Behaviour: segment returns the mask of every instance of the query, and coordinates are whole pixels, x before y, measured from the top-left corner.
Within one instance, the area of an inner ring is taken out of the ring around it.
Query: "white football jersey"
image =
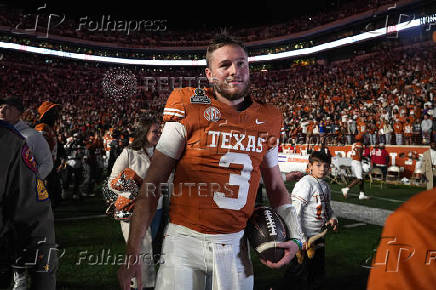
[[[301,220],[301,227],[306,239],[320,232],[323,225],[327,223],[331,218],[335,217],[330,205],[331,194],[330,193],[330,187],[323,179],[317,179],[310,175],[306,175],[301,180],[296,183],[291,195],[293,205],[295,206],[298,218]]]

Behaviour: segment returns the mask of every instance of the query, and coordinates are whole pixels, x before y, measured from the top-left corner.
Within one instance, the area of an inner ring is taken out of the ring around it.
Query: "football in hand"
[[[284,257],[284,249],[282,248],[276,247],[276,243],[289,240],[289,232],[283,220],[275,210],[269,207],[257,207],[254,211],[247,224],[245,231],[250,244],[256,251],[262,259],[272,261],[274,264]]]

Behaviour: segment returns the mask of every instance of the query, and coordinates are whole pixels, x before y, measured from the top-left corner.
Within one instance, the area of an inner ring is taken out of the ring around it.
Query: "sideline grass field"
[[[119,289],[116,277],[117,265],[113,265],[116,260],[117,254],[123,254],[125,245],[118,222],[105,217],[79,220],[60,219],[75,216],[93,216],[104,213],[104,202],[97,198],[90,198],[78,203],[72,202],[62,205],[56,213],[56,233],[57,241],[66,254],[61,258],[57,277],[58,281],[58,289]],[[364,225],[352,228],[346,228],[342,225],[357,223],[352,220],[340,219],[340,232],[329,234],[326,239],[326,258],[327,274],[326,289],[365,289],[368,271],[360,265],[369,257],[376,246],[382,228],[378,226]],[[252,252],[252,256],[255,272],[255,289],[276,289],[282,283],[281,279],[284,269],[278,270],[271,270],[260,263],[256,254]],[[108,261],[101,257],[103,249],[107,258],[109,249],[112,256]]]

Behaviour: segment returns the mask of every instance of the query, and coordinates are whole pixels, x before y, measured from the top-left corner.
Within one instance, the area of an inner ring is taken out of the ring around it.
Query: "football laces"
[[[265,214],[267,222],[267,227],[271,236],[277,236],[276,225],[273,220],[271,211],[267,210],[266,209]]]

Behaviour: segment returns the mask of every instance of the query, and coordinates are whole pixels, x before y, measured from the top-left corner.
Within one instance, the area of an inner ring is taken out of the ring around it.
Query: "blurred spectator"
[[[418,145],[422,144],[422,140],[421,135],[422,137],[421,123],[419,119],[416,119],[413,125],[413,134],[414,138],[413,143],[417,145]]]
[[[422,143],[425,144],[429,144],[430,142],[431,135],[432,131],[433,122],[429,117],[429,116],[425,110],[424,111],[424,118],[421,123],[422,137]]]
[[[39,131],[46,140],[49,146],[53,160],[55,169],[57,167],[57,162],[59,161],[58,154],[58,144],[57,133],[55,129],[55,123],[59,118],[59,114],[60,106],[49,101],[45,101],[38,107],[39,119],[37,125],[35,126],[35,130]],[[62,189],[59,176],[57,170],[51,170],[50,174],[46,177],[47,185],[47,189],[51,199],[53,208],[57,205],[61,199]]]
[[[121,134],[119,130],[114,130],[112,134],[112,138],[109,144],[110,148],[109,158],[108,165],[108,172],[112,171],[112,168],[116,160],[121,153],[123,149],[123,143]]]
[[[93,135],[95,136],[90,136],[86,142],[86,150],[85,154],[83,158],[83,166],[84,168],[83,181],[81,185],[81,193],[85,196],[95,196],[94,189],[95,185],[99,183],[101,180],[103,172],[102,172],[104,167],[102,158],[103,150],[103,143],[97,132]]]
[[[412,145],[413,143],[412,139],[413,133],[413,124],[410,120],[410,118],[406,118],[406,120],[404,123],[404,135],[405,145]]]
[[[0,119],[10,123],[25,137],[27,145],[28,145],[34,156],[37,164],[38,172],[37,174],[39,178],[44,179],[49,175],[53,167],[53,161],[50,149],[48,144],[44,137],[35,130],[29,127],[25,122],[20,119],[21,114],[24,112],[24,107],[21,101],[17,98],[12,97],[8,97],[4,99],[0,99]]]
[[[82,138],[79,133],[75,133],[75,134],[67,139],[67,142],[64,147],[65,147],[67,158],[66,165],[67,171],[67,175],[63,185],[65,191],[68,191],[72,182],[73,188],[72,198],[76,200],[87,195],[81,190],[81,185],[83,181],[83,176],[85,151],[85,147]]]
[[[393,127],[395,135],[395,144],[398,145],[403,145],[403,133],[404,131],[402,122],[401,122],[398,118],[394,120],[394,125]]]

